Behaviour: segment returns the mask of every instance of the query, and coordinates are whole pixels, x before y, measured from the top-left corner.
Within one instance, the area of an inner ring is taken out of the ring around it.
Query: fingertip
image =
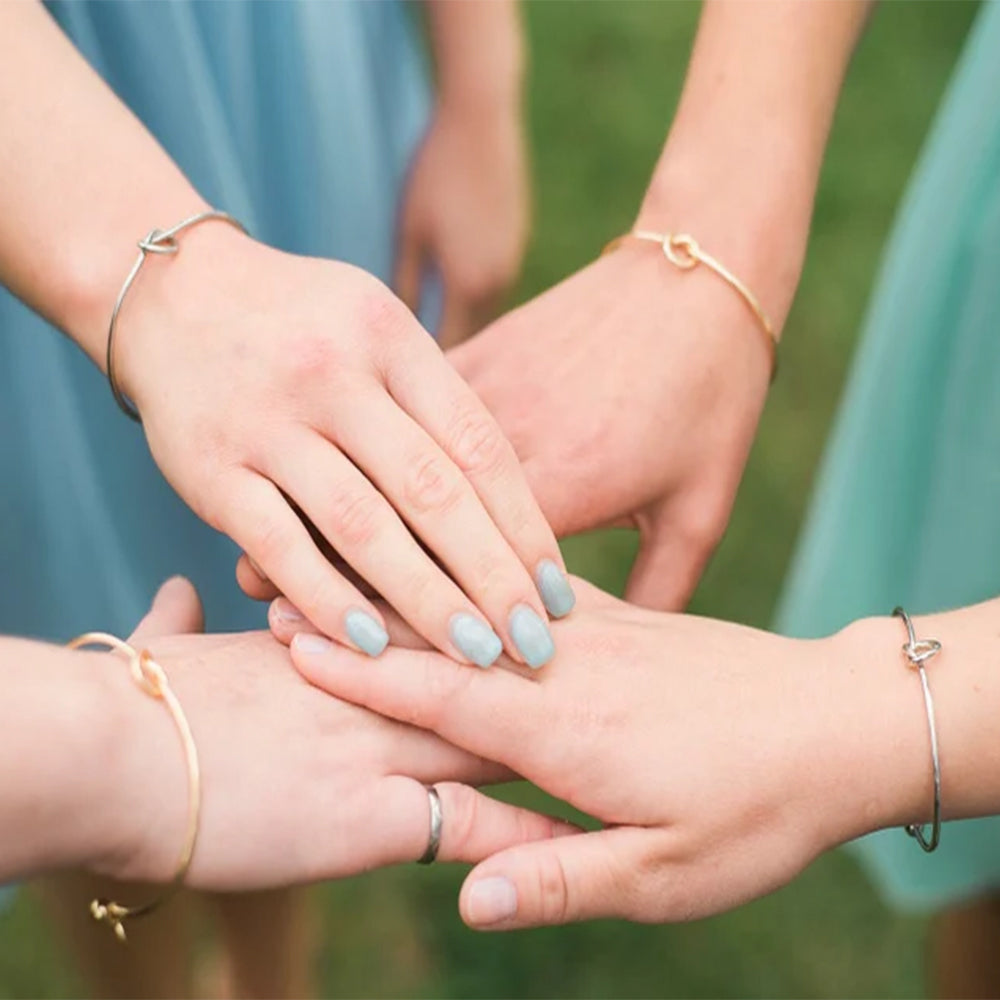
[[[499,930],[511,925],[517,916],[519,904],[518,890],[512,879],[501,873],[477,877],[475,870],[464,885],[460,893],[459,908],[462,919],[470,928],[478,930]]]

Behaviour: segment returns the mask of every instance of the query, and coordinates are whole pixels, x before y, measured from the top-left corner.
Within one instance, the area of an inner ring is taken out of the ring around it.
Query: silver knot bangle
[[[907,824],[904,828],[907,834],[914,838],[924,851],[930,853],[939,846],[941,831],[941,773],[934,706],[924,665],[941,651],[941,643],[935,639],[917,639],[912,621],[902,606],[893,610],[893,616],[901,618],[907,630],[907,641],[901,648],[908,661],[908,665],[919,673],[929,728],[934,787],[933,813],[930,838],[926,838],[921,824]]]
[[[180,249],[175,236],[183,231],[205,221],[214,220],[226,222],[247,234],[247,228],[231,215],[221,210],[207,210],[187,218],[167,230],[153,229],[138,242],[139,254],[126,278],[114,304],[109,324],[106,351],[106,371],[111,392],[120,409],[134,421],[142,422],[137,407],[122,391],[118,384],[114,367],[114,343],[118,317],[126,296],[137,276],[148,254],[173,255]]]

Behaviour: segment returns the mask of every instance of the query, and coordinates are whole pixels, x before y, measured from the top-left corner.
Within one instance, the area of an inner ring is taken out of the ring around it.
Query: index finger
[[[291,640],[291,657],[296,668],[307,681],[326,692],[387,717],[434,732],[456,746],[521,772],[529,756],[537,756],[539,740],[546,738],[542,687],[531,679],[508,670],[473,671],[438,652],[389,648],[378,659],[361,661],[360,657],[317,634],[299,633]]]

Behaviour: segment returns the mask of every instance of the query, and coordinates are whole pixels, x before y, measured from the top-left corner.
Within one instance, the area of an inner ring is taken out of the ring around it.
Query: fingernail
[[[249,565],[259,578],[265,581],[268,581],[268,577],[253,559],[248,555],[247,557]]]
[[[388,645],[389,637],[384,627],[372,616],[364,611],[355,609],[348,612],[345,618],[345,627],[350,640],[362,651],[372,657],[378,657]]]
[[[553,560],[546,559],[539,563],[536,570],[536,582],[543,602],[549,614],[556,618],[564,617],[572,611],[575,605],[575,595],[565,573]]]
[[[548,626],[531,607],[522,604],[515,607],[509,619],[509,628],[512,640],[529,666],[536,669],[541,667],[551,659],[555,652],[554,643]]]
[[[451,640],[461,652],[480,667],[487,668],[496,661],[503,649],[502,642],[495,632],[482,620],[470,613],[456,613],[451,619],[449,628]]]
[[[467,899],[467,915],[471,923],[478,925],[491,925],[510,918],[516,915],[518,902],[516,887],[507,877],[489,877],[476,882],[470,890]]]
[[[293,638],[292,642],[296,650],[301,653],[307,655],[320,655],[328,653],[333,647],[333,643],[328,639],[322,636],[311,633],[298,633]]]
[[[302,622],[304,618],[303,614],[293,605],[287,599],[279,598],[274,601],[272,607],[274,613],[277,618],[283,622],[292,623]]]

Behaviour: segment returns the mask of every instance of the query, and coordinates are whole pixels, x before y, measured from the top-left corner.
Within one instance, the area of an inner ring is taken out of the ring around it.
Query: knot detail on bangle
[[[214,220],[225,222],[246,234],[246,227],[231,215],[219,210],[208,210],[196,214],[165,230],[154,228],[144,237],[138,241],[139,254],[125,280],[114,304],[109,322],[105,358],[107,378],[112,395],[121,410],[129,417],[137,422],[142,422],[137,407],[122,390],[118,383],[115,370],[115,337],[118,317],[128,292],[135,280],[148,254],[165,256],[176,255],[179,251],[179,244],[176,238],[179,233],[202,222]]]
[[[684,233],[662,233],[639,229],[635,229],[610,241],[602,250],[602,256],[615,250],[630,239],[658,244],[669,263],[683,271],[690,271],[700,264],[708,268],[739,294],[756,319],[765,336],[771,367],[770,379],[772,383],[777,373],[777,350],[778,340],[772,324],[758,299],[746,284],[714,257],[702,249],[698,242],[691,235]]]

